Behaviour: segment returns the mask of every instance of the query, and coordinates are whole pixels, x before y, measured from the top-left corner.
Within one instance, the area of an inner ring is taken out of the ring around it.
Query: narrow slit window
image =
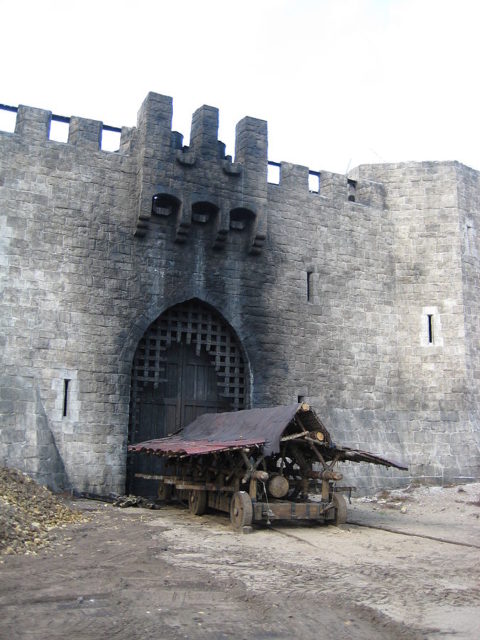
[[[433,314],[427,314],[427,332],[428,344],[433,344],[434,342],[433,320]]]
[[[348,179],[347,181],[348,193],[348,201],[353,202],[357,201],[356,200],[356,189],[357,185],[356,181]]]
[[[307,271],[306,289],[307,297],[307,301],[311,301],[312,300],[313,292],[313,272],[311,271]]]
[[[466,228],[465,236],[466,244],[466,254],[469,255],[473,255],[474,253],[474,246],[475,248],[474,239],[474,230],[472,224],[467,223]]]
[[[67,417],[68,407],[68,396],[70,379],[64,379],[64,383],[63,404],[63,417]]]

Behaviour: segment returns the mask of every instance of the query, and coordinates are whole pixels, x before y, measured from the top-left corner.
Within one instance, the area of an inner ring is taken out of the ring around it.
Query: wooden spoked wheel
[[[332,500],[335,506],[335,515],[334,524],[337,525],[345,524],[347,519],[347,504],[344,496],[338,493],[333,493]]]
[[[166,484],[162,481],[160,481],[157,494],[159,500],[164,502],[168,502],[171,500],[172,496],[172,485],[168,484]]]
[[[231,500],[230,511],[230,518],[233,529],[239,531],[245,526],[251,525],[253,517],[253,508],[251,499],[247,492],[243,491],[235,492]]]
[[[207,492],[199,490],[191,490],[189,496],[189,508],[190,512],[194,515],[201,515],[205,513],[207,506]]]

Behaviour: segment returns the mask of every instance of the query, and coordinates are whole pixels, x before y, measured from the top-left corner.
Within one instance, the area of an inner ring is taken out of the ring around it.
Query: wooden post
[[[322,479],[322,499],[323,501],[327,501],[329,500],[330,486],[328,480]]]
[[[249,491],[249,495],[252,500],[256,500],[257,496],[257,482],[256,478],[252,477],[250,480]]]

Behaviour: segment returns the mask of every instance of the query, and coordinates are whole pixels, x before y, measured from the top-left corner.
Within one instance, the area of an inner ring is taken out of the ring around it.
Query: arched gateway
[[[151,324],[139,343],[134,357],[132,370],[129,433],[129,444],[166,436],[177,431],[200,415],[209,412],[236,411],[247,407],[248,374],[247,366],[240,343],[231,327],[214,309],[198,300],[191,300],[170,308]],[[141,495],[153,495],[154,489],[151,482],[133,477],[135,473],[161,473],[161,465],[154,457],[132,456],[128,461],[127,488],[129,492]]]

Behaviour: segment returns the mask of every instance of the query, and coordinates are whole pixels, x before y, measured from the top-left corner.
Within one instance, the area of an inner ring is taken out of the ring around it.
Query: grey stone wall
[[[190,147],[183,147],[181,135],[171,131],[172,101],[167,97],[149,93],[140,111],[136,128],[123,130],[120,150],[112,154],[98,149],[103,123],[72,117],[68,144],[48,140],[50,112],[20,106],[15,133],[0,133],[0,224],[2,369],[0,375],[0,461],[23,469],[52,486],[104,493],[124,491],[131,366],[136,346],[150,323],[171,305],[197,297],[216,308],[234,328],[247,354],[251,375],[250,406],[290,403],[302,396],[316,408],[338,441],[407,461],[411,473],[392,472],[365,465],[347,467],[347,480],[365,490],[407,483],[412,476],[437,483],[479,475],[478,370],[478,174],[456,163],[361,166],[348,177],[321,171],[319,194],[308,191],[309,168],[282,162],[280,185],[267,184],[267,123],[247,117],[237,125],[234,162],[217,139],[218,111],[205,105],[193,115]],[[431,315],[435,341],[429,344],[426,323]],[[68,379],[68,407],[64,402]]]
[[[480,389],[480,297],[479,282],[480,264],[479,260],[480,252],[479,222],[480,218],[480,178],[479,173],[457,163],[456,168],[458,179],[457,193],[459,212],[459,241],[462,259],[462,271],[465,335],[466,385],[466,409],[468,410],[477,449],[480,448],[479,412],[478,401]],[[478,466],[471,472],[478,475]]]
[[[479,361],[469,357],[476,342],[473,316],[478,296],[478,272],[466,278],[467,266],[460,196],[465,187],[465,177],[479,174],[457,163],[429,163],[425,162],[359,168],[356,174],[381,181],[387,192],[386,204],[394,226],[394,245],[396,326],[390,337],[396,346],[397,378],[392,380],[393,392],[389,407],[395,411],[395,421],[403,442],[408,444],[408,456],[413,474],[424,480],[445,482],[478,477],[480,468],[479,445],[479,424],[475,416],[478,394],[472,386],[472,370]],[[468,197],[472,213],[478,210],[478,192],[471,188]],[[433,335],[429,343],[428,320],[430,314]]]

